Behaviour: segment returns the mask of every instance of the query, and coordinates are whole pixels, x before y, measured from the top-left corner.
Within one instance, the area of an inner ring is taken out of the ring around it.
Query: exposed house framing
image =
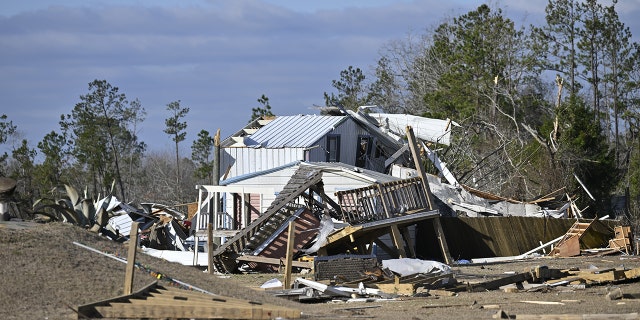
[[[268,209],[259,217],[212,252],[214,265],[219,272],[234,272],[237,266],[236,258],[243,253],[255,250],[259,246],[266,240],[282,225],[292,216],[305,207],[314,212],[328,212],[326,205],[331,205],[332,201],[319,202],[315,197],[316,195],[323,199],[327,199],[322,190],[322,171],[302,167],[292,176],[289,182],[279,194]],[[332,208],[335,210],[340,208]]]
[[[330,216],[349,225],[329,235],[325,245],[318,251],[318,255],[326,255],[328,250],[340,248],[342,252],[359,253],[370,253],[375,242],[384,250],[397,257],[416,257],[407,227],[424,219],[435,219],[436,232],[442,241],[443,255],[449,260],[448,252],[442,231],[438,222],[439,212],[435,209],[426,176],[422,171],[419,177],[384,183],[377,183],[364,188],[337,192],[338,203],[325,194],[322,179],[322,169],[309,166],[300,166],[280,193],[267,209],[256,219],[232,236],[211,253],[214,267],[221,272],[234,272],[238,265],[238,257],[244,256],[242,260],[250,262],[246,255],[256,255],[269,246],[274,246],[275,239],[282,237],[283,227],[300,215],[307,214],[307,222],[313,217]],[[200,208],[214,198],[213,193],[220,191],[213,187],[203,188],[208,194],[200,197]],[[393,247],[384,244],[379,237],[389,233],[393,243]],[[300,249],[311,242],[312,238],[306,237],[304,243],[298,243],[296,249]],[[319,226],[319,222],[302,226],[304,230]],[[278,251],[277,247],[268,251]],[[410,151],[415,152],[415,146]]]

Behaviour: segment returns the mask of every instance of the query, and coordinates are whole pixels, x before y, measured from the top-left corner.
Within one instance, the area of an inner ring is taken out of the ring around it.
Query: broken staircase
[[[588,222],[582,222],[578,220],[573,224],[549,254],[551,256],[556,256],[567,257],[576,256],[580,255],[580,240],[585,233],[591,226],[595,220],[595,218]]]
[[[262,215],[216,249],[213,253],[214,266],[218,272],[227,273],[233,273],[238,265],[236,259],[242,252],[254,249],[270,237],[275,231],[304,206],[295,202],[296,199],[306,195],[306,190],[322,183],[322,172],[316,169],[300,167],[291,178],[287,184],[272,203]]]

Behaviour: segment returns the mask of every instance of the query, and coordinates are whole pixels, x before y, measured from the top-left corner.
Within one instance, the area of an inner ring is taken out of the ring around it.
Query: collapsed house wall
[[[445,234],[451,255],[455,260],[504,256],[516,256],[524,253],[540,245],[564,235],[576,220],[572,219],[565,219],[509,216],[510,217],[485,217],[481,218],[463,217],[442,217],[440,221]],[[440,250],[430,221],[423,221],[418,224],[416,246],[416,253],[420,258],[442,261]],[[584,248],[600,248],[607,245],[608,241],[613,235],[613,228],[620,222],[612,220],[596,220],[589,231],[582,239]]]

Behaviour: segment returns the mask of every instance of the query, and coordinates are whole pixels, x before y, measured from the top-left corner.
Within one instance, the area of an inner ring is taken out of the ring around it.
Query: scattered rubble
[[[129,204],[110,196],[94,201],[65,185],[65,195],[59,199],[44,199],[33,206],[41,218],[72,223],[120,242],[130,240],[146,254],[187,265],[207,268],[208,273],[284,272],[286,282],[270,281],[262,288],[275,296],[307,303],[331,301],[380,301],[411,297],[454,296],[461,292],[482,292],[496,290],[508,292],[535,292],[640,281],[640,268],[613,268],[605,270],[554,269],[543,265],[505,275],[472,275],[456,272],[455,266],[498,263],[540,257],[573,257],[582,255],[633,254],[632,229],[615,221],[608,224],[598,219],[584,220],[571,198],[560,190],[527,203],[492,195],[459,183],[424,142],[421,150],[435,164],[446,183],[434,176],[427,175],[420,166],[414,169],[393,163],[399,159],[407,160],[401,164],[422,163],[422,153],[411,127],[406,127],[407,144],[399,144],[398,134],[390,135],[397,126],[389,126],[387,121],[418,121],[414,119],[349,113],[349,118],[366,128],[394,151],[385,167],[393,168],[391,176],[344,164],[296,162],[290,174],[260,186],[241,185],[239,176],[225,186],[198,186],[197,212],[182,212],[174,207],[155,203]],[[173,308],[185,310],[194,308],[209,315],[231,318],[232,310],[295,318],[300,317],[299,311],[263,306],[258,309],[250,303],[233,301],[234,308],[226,309],[232,300],[179,293],[155,284],[133,294],[80,307],[78,313],[89,316],[99,314],[114,317],[151,317],[161,313],[171,316],[164,306],[149,301],[160,296],[182,301],[185,305],[171,304]],[[544,222],[543,236],[534,247],[514,236],[515,226],[491,230],[510,243],[498,242],[495,234],[481,234],[485,241],[516,247],[517,253],[511,256],[473,257],[475,245],[490,247],[483,243],[466,243],[477,230],[465,225],[465,237],[450,231],[445,219],[485,219],[486,224],[498,217],[507,218],[537,219]],[[419,247],[427,245],[418,232],[426,234],[438,250],[428,252],[440,261],[420,259]],[[573,224],[560,237],[548,218]],[[0,180],[0,198],[11,191],[11,185]],[[299,273],[304,272],[315,278],[297,277],[289,286],[292,269]],[[611,301],[625,296],[620,290],[612,290],[606,295]],[[144,299],[149,307],[129,308],[120,306],[141,303],[135,299]],[[332,183],[342,184],[340,189],[328,194],[324,189]],[[204,300],[217,304],[202,308],[194,306]],[[541,205],[550,202],[558,204],[553,210]],[[251,142],[245,134],[242,139],[242,147]],[[502,309],[497,316],[509,316]],[[455,250],[448,243],[453,237]],[[526,300],[522,303],[546,303]]]

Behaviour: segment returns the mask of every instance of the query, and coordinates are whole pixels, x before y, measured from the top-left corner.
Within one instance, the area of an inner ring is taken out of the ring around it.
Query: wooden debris
[[[436,289],[454,285],[458,282],[453,278],[453,274],[428,275],[424,274],[415,274],[396,278],[396,279],[383,281],[372,284],[374,285],[383,292],[391,294],[406,295],[415,295],[419,289],[426,290],[430,293]]]
[[[469,283],[459,285],[450,290],[457,291],[463,291],[476,292],[490,290],[495,290],[503,286],[515,284],[520,288],[524,288],[520,284],[525,281],[532,283],[537,283],[550,279],[558,279],[567,276],[567,272],[557,269],[550,269],[544,266],[538,266],[529,270],[525,270],[524,272],[506,276],[495,279],[473,284]]]
[[[406,296],[410,296],[416,294],[416,285],[412,283],[392,283],[388,284],[375,284],[381,291],[386,293],[399,295]]]
[[[78,309],[78,318],[84,317],[97,318],[139,318],[156,319],[179,318],[217,319],[271,319],[279,317],[288,318],[300,318],[301,314],[300,310],[238,299],[161,286],[155,282],[134,293],[81,306]]]
[[[614,234],[616,238],[609,240],[609,247],[614,250],[620,251],[624,251],[628,255],[633,252],[631,245],[631,230],[630,226],[616,226],[614,229]]]
[[[429,295],[438,296],[453,296],[457,295],[456,293],[451,291],[445,290],[441,290],[435,289],[437,290],[430,290],[428,291]]]
[[[125,295],[131,294],[133,285],[135,264],[136,256],[136,252],[138,236],[138,222],[132,222],[131,227],[130,242],[129,244],[127,261],[123,291]]]
[[[559,256],[564,257],[579,256],[581,251],[580,250],[580,240],[584,234],[590,227],[595,220],[595,218],[589,222],[581,222],[578,220],[574,223],[566,233],[564,237],[560,240],[556,246],[549,254],[549,256]]]

